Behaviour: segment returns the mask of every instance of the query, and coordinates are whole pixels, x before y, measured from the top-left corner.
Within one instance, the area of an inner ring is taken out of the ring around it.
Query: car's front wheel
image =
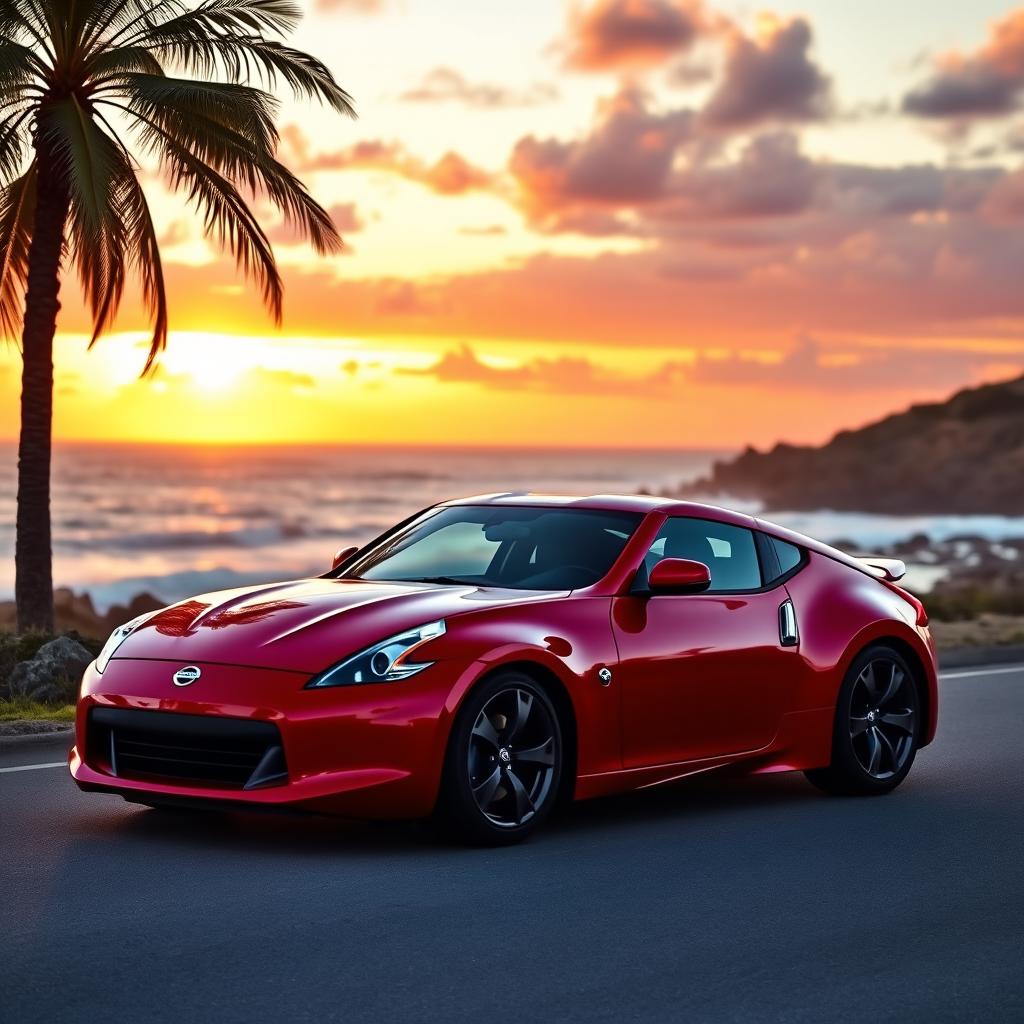
[[[465,839],[484,844],[501,845],[519,842],[539,827],[551,811],[559,792],[563,759],[563,740],[556,710],[544,690],[523,672],[501,672],[477,686],[468,696],[458,715],[449,742],[439,807],[443,820]]]
[[[807,778],[817,787],[832,794],[851,795],[871,795],[889,792],[901,783],[910,770],[916,754],[921,718],[920,698],[914,675],[900,652],[886,646],[876,644],[862,652],[853,662],[840,689],[834,722],[832,760],[828,767],[806,772]]]

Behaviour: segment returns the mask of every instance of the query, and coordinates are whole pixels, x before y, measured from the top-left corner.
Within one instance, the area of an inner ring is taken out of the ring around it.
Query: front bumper
[[[203,801],[266,809],[289,809],[367,818],[420,817],[430,813],[436,801],[447,738],[458,693],[464,691],[464,681],[443,662],[399,683],[305,690],[308,674],[214,664],[200,664],[201,677],[186,689],[173,686],[172,675],[182,666],[174,661],[114,659],[101,677],[91,665],[85,672],[76,718],[76,735],[69,762],[71,774],[82,790],[107,790],[130,798]],[[284,779],[252,789],[202,780],[181,780],[137,771],[114,762],[89,725],[91,711],[102,708],[174,713],[272,724],[278,730],[288,772]]]

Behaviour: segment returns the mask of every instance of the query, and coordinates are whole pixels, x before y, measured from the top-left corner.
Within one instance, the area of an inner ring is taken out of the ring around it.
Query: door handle
[[[779,632],[780,644],[785,647],[796,646],[799,642],[799,634],[794,605],[788,597],[779,607]]]

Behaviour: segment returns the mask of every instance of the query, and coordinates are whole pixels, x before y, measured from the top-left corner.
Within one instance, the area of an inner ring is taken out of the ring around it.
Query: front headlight
[[[122,642],[137,628],[150,617],[149,613],[137,617],[118,627],[113,631],[103,646],[95,662],[96,671],[102,675],[108,663]]]
[[[319,688],[395,681],[407,678],[430,666],[433,662],[413,661],[410,657],[421,645],[445,632],[445,620],[439,620],[389,638],[350,657],[316,676],[306,684],[306,688]]]

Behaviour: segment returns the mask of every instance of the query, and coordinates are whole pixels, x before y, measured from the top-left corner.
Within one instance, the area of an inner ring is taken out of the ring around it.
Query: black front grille
[[[273,723],[245,719],[129,709],[92,708],[88,720],[87,757],[93,767],[120,778],[187,783],[234,789],[251,789],[287,782],[287,772],[279,730]]]

